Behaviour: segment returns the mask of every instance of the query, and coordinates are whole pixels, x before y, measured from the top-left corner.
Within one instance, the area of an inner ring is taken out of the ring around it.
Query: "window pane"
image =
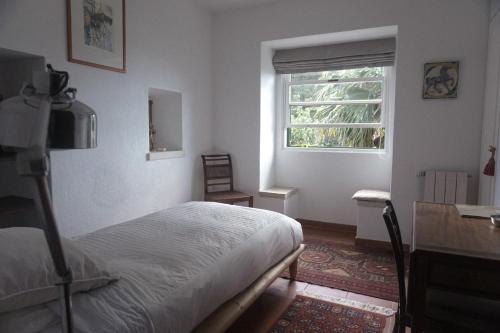
[[[366,67],[362,68],[350,69],[343,70],[318,72],[302,73],[291,74],[291,81],[316,80],[346,79],[359,78],[368,78],[379,77],[383,76],[383,67]]]
[[[340,83],[308,84],[290,85],[289,100],[291,102],[319,102],[345,100],[359,100],[382,99],[382,81],[375,81],[373,82]]]
[[[290,106],[290,124],[325,124],[348,123],[381,123],[381,104],[345,104],[343,105],[331,105],[309,106]]]
[[[364,149],[383,149],[385,138],[385,128],[287,128],[287,147],[320,148],[341,148]]]

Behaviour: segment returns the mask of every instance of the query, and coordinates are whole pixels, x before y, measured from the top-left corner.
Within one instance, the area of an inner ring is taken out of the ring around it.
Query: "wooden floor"
[[[231,333],[267,333],[272,327],[279,317],[293,300],[296,294],[307,292],[328,296],[339,297],[364,303],[376,305],[397,310],[397,303],[389,301],[352,293],[340,290],[323,287],[301,282],[290,282],[289,280],[278,278],[264,293],[228,331]],[[305,239],[311,237],[354,244],[354,234],[346,232],[338,232],[314,228],[303,227],[304,235]],[[392,332],[392,328],[394,324],[394,317],[389,317],[384,332]]]

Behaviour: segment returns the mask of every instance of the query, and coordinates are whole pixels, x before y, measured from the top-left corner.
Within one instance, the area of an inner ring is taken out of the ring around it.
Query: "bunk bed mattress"
[[[299,246],[302,241],[302,231],[299,223],[281,214],[263,210],[205,202],[191,202],[127,222],[102,229],[79,238],[74,242],[85,250],[107,262],[120,276],[119,280],[107,286],[84,293],[74,294],[73,299],[75,332],[189,332],[220,305],[246,288],[262,274]],[[53,302],[45,305],[0,315],[0,329],[12,329],[17,332],[34,331],[59,332],[59,303]]]

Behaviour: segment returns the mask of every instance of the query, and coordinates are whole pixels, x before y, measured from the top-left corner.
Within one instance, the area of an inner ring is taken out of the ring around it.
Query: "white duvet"
[[[246,288],[263,273],[300,245],[302,241],[302,231],[299,223],[281,214],[263,210],[205,202],[191,202],[92,233],[75,240],[77,244],[90,253],[106,261],[122,278],[107,286],[86,293],[74,294],[73,299],[75,332],[189,332],[220,305]],[[53,302],[43,305],[0,315],[0,332],[60,332],[58,303]]]

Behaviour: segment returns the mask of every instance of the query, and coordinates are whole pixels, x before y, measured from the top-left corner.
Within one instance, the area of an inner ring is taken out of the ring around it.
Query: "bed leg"
[[[297,273],[298,269],[298,258],[294,260],[289,267],[290,280],[294,281],[295,280],[296,280]]]

